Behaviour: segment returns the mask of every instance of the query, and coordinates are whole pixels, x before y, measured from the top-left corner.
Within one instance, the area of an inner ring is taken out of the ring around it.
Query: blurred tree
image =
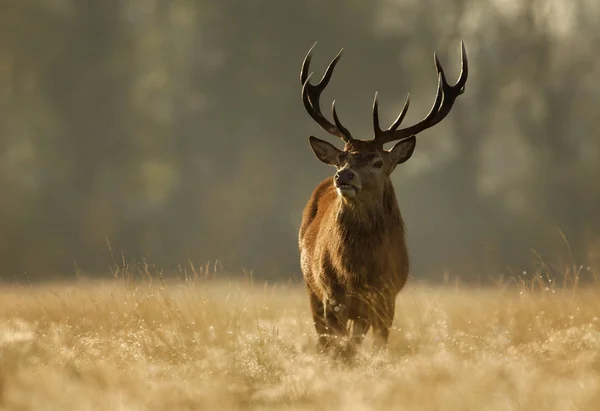
[[[313,187],[333,171],[316,160],[308,147],[307,136],[312,133],[340,145],[309,118],[300,101],[299,67],[310,46],[317,40],[312,67],[317,79],[338,50],[345,46],[346,52],[323,99],[323,107],[335,98],[342,121],[359,137],[370,138],[372,94],[379,89],[383,121],[391,121],[401,108],[407,91],[411,93],[411,107],[405,122],[417,121],[426,114],[434,97],[435,77],[430,53],[437,50],[450,81],[457,77],[459,40],[466,40],[470,70],[467,89],[450,116],[434,130],[420,136],[413,159],[393,174],[400,203],[406,220],[415,276],[439,277],[443,268],[464,275],[495,275],[507,265],[523,266],[529,262],[531,247],[558,260],[565,246],[555,227],[563,229],[576,260],[581,263],[600,232],[600,192],[594,179],[600,172],[600,142],[593,130],[599,125],[594,109],[600,97],[598,50],[600,7],[593,0],[516,2],[463,0],[302,2],[179,0],[8,0],[0,6],[0,274],[72,272],[73,262],[84,271],[101,272],[111,264],[107,240],[115,253],[130,259],[147,258],[168,270],[189,259],[199,264],[219,258],[228,270],[252,269],[260,276],[286,276],[299,271],[296,239],[300,213]]]

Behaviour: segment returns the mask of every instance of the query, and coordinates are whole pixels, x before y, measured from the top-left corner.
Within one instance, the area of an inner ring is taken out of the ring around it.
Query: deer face
[[[336,172],[334,178],[334,184],[339,195],[347,199],[358,197],[375,195],[383,192],[384,184],[397,165],[405,162],[411,157],[417,141],[414,136],[399,142],[390,150],[385,150],[378,144],[373,141],[354,140],[346,144],[345,149],[341,150],[327,142],[311,136],[309,139],[312,149],[319,160],[325,163],[336,167]]]

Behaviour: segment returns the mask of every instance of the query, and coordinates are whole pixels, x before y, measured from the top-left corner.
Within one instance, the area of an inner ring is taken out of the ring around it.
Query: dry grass
[[[205,282],[164,285],[115,281],[99,284],[82,284],[0,289],[0,409],[15,410],[282,410],[332,409],[341,410],[597,410],[600,402],[600,290],[541,291],[497,289],[480,290],[408,286],[398,297],[397,315],[388,353],[374,356],[367,347],[352,365],[344,365],[316,353],[314,331],[310,322],[306,294],[302,287],[284,286],[257,287],[243,283]]]

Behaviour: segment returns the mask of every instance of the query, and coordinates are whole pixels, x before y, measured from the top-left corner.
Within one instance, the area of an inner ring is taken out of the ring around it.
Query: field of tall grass
[[[247,281],[194,279],[166,282],[156,279],[134,280],[120,277],[111,281],[95,282],[81,280],[72,283],[2,287],[0,291],[0,409],[5,410],[365,410],[600,410],[600,289],[594,285],[560,287],[545,279],[508,286],[476,288],[458,286],[432,287],[413,281],[398,295],[396,316],[387,352],[371,353],[369,336],[354,361],[348,364],[318,353],[305,290],[301,284],[260,285]]]

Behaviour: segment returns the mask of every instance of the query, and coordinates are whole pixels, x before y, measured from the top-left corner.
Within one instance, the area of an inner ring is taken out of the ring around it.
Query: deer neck
[[[353,200],[349,201],[340,197],[337,198],[336,217],[337,226],[341,233],[344,237],[349,236],[355,237],[365,235],[382,235],[399,223],[401,224],[401,220],[394,189],[390,181],[386,181],[379,195],[372,197],[365,201],[357,200]]]

